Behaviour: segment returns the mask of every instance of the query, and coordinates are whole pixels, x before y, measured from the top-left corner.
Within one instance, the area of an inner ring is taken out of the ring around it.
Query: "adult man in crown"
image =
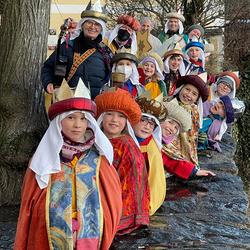
[[[50,56],[45,62],[42,69],[42,81],[45,91],[50,94],[53,93],[56,86],[60,86],[64,77],[71,88],[75,88],[78,82],[79,78],[82,78],[87,87],[89,87],[91,92],[91,97],[94,98],[98,94],[103,85],[109,81],[111,69],[110,68],[110,62],[112,55],[112,53],[108,47],[101,42],[105,34],[107,17],[102,11],[103,11],[99,0],[93,6],[90,1],[86,9],[81,14],[81,19],[78,23],[76,28],[70,39],[62,43],[59,49]],[[60,74],[55,67],[58,65],[62,67],[65,66],[65,74]]]

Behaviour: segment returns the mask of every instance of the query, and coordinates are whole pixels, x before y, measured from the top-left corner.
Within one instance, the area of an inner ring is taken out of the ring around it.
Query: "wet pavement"
[[[197,178],[187,182],[173,177],[168,178],[167,185],[167,195],[166,200],[162,206],[155,215],[151,217],[150,226],[147,228],[140,229],[128,235],[116,237],[111,249],[185,249],[250,249],[250,224],[249,213],[247,216],[248,204],[248,199],[247,195],[244,191],[244,187],[240,177],[237,174],[238,170],[232,158],[234,153],[234,146],[231,138],[228,134],[222,144],[223,153],[210,152],[211,158],[200,156],[201,167],[212,170],[217,173],[216,177],[211,177]],[[18,206],[13,207],[0,207],[0,249],[12,249],[18,211]]]

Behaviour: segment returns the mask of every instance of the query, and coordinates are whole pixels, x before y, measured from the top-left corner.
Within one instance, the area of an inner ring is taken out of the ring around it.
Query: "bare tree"
[[[120,14],[127,13],[132,13],[139,17],[142,16],[151,16],[158,25],[158,31],[162,31],[166,21],[166,14],[172,11],[176,11],[180,10],[184,15],[186,19],[185,26],[187,27],[194,23],[200,23],[203,27],[208,28],[215,27],[212,25],[215,20],[221,19],[221,17],[224,17],[224,0],[177,0],[173,1],[169,0],[144,0],[134,1],[130,0],[126,1],[120,0],[107,0],[107,8],[110,15],[112,19],[116,19]]]
[[[0,156],[1,160],[0,169],[0,205],[5,204],[14,204],[19,202],[22,175],[43,131],[45,120],[42,101],[42,87],[40,81],[40,76],[41,64],[45,59],[47,48],[47,36],[49,21],[50,5],[50,1],[40,0],[8,0],[0,2],[1,25],[0,30],[1,35],[0,42],[0,128]]]

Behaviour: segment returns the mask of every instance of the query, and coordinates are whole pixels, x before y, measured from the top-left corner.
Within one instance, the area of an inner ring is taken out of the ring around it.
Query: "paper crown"
[[[139,105],[141,109],[142,113],[150,114],[152,115],[160,121],[164,121],[166,119],[168,112],[167,114],[167,110],[165,107],[162,103],[154,99],[150,99],[148,96],[143,94],[137,98],[136,101]]]
[[[100,0],[97,0],[93,5],[91,0],[90,0],[86,8],[81,14],[81,18],[91,17],[94,18],[101,19],[105,22],[107,22],[108,18],[109,17],[105,14],[106,12],[106,10],[105,5],[103,8],[100,2]]]
[[[203,102],[205,102],[207,99],[209,94],[209,90],[207,84],[206,86],[207,78],[207,72],[204,72],[204,73],[197,75],[190,75],[182,76],[178,79],[176,84],[177,86],[177,88],[181,86],[186,84],[190,84],[196,87],[198,90]]]
[[[72,90],[69,86],[65,79],[57,92],[54,96],[54,102],[50,107],[48,113],[49,119],[52,120],[58,115],[67,111],[74,110],[81,110],[89,112],[94,116],[96,115],[96,107],[95,103],[91,100],[90,96],[90,92],[88,88],[86,87],[81,78],[79,78],[79,81],[77,86],[75,90]]]
[[[119,88],[115,90],[114,87],[113,89],[105,91],[100,94],[96,96],[95,100],[97,107],[97,114],[98,118],[103,112],[112,111],[114,111],[119,112],[125,115],[131,124],[132,125],[133,125],[139,122],[141,118],[141,110],[139,106],[133,98],[128,91]]]
[[[167,101],[163,102],[163,104],[167,110],[168,113],[167,118],[172,119],[177,122],[180,126],[181,128],[181,132],[185,132],[191,129],[192,122],[191,115],[186,109],[180,106],[176,98],[174,98],[174,99],[168,102]]]

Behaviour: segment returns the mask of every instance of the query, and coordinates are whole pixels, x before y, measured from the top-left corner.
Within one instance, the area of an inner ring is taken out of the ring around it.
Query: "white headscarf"
[[[182,22],[179,20],[178,19],[179,29],[179,33],[180,35],[183,34],[184,29],[183,26]],[[168,30],[168,26],[169,20],[167,20],[165,24],[165,30],[164,28],[165,33],[167,33],[169,29]]]
[[[198,100],[197,101],[197,106],[199,114],[199,124],[200,128],[202,128],[203,122],[203,104],[201,96],[200,96]],[[178,94],[183,87],[185,85],[183,85],[181,86],[175,90],[174,94],[173,94],[174,96]]]
[[[57,173],[61,171],[60,154],[63,144],[63,139],[61,131],[62,130],[61,121],[66,117],[71,114],[75,112],[79,112],[84,113],[86,118],[88,121],[88,127],[94,131],[95,139],[95,145],[100,154],[106,157],[111,165],[113,161],[113,147],[108,139],[101,130],[93,116],[89,112],[75,110],[63,113],[57,116],[51,121],[49,126],[47,130],[37,148],[33,156],[29,167],[35,172],[35,176],[38,184],[41,189],[46,188],[48,184],[51,173]]]
[[[108,40],[108,47],[112,42],[116,37],[117,37],[119,29],[123,26],[125,25],[123,24],[117,24],[113,30],[109,32],[109,34],[107,38]],[[137,53],[137,44],[136,33],[133,29],[131,37],[132,41],[131,45],[131,49],[130,53],[136,55]]]
[[[76,27],[74,31],[72,33],[71,31],[70,40],[73,40],[80,35],[80,33],[82,30],[82,25],[85,21],[90,20],[92,20],[100,24],[102,28],[101,34],[103,38],[104,38],[106,31],[106,24],[103,20],[95,18],[90,17],[86,17],[79,20],[81,21],[78,22]],[[64,36],[61,40],[61,43],[65,41],[65,37]]]
[[[164,78],[164,77],[161,71],[158,63],[155,58],[148,56],[144,58],[141,62],[142,66],[143,65],[147,62],[152,62],[155,66],[155,73],[159,78],[161,80],[165,79]]]
[[[134,131],[128,119],[126,119],[127,121],[126,120],[127,125],[127,129],[129,134],[139,148],[140,148],[140,146],[138,142],[134,133]],[[103,120],[103,118],[106,112],[103,112],[99,117],[97,120],[97,122],[99,126],[100,127],[101,127]]]
[[[172,55],[168,57],[167,57],[165,61],[164,62],[164,72],[168,74],[169,72],[170,74],[169,62],[170,58]],[[179,72],[181,76],[184,76],[185,74],[185,65],[182,57],[181,56],[182,60],[182,61],[179,67]]]

